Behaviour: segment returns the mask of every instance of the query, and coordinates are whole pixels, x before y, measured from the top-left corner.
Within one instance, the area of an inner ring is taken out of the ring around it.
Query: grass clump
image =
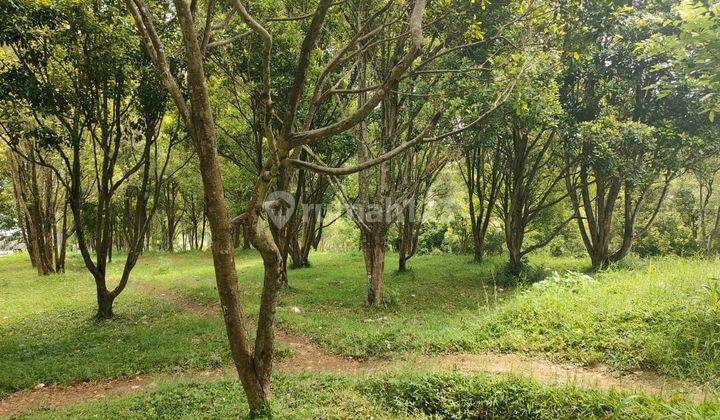
[[[561,418],[615,418],[648,419],[674,417],[685,417],[708,418],[720,415],[720,405],[716,402],[706,402],[699,405],[680,399],[665,401],[656,398],[613,391],[585,390],[567,386],[545,386],[531,380],[516,377],[480,375],[465,376],[457,373],[422,375],[405,375],[376,378],[361,386],[367,394],[393,412],[403,415],[453,419],[490,418],[554,419]]]

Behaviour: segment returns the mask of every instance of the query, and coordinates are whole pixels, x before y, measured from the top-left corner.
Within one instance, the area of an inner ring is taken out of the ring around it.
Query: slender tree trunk
[[[240,302],[232,230],[223,187],[214,121],[211,108],[200,47],[189,5],[183,1],[175,0],[185,46],[185,55],[188,65],[188,80],[191,104],[188,127],[197,149],[204,190],[204,197],[211,234],[212,249],[216,283],[233,360],[247,398],[251,416],[259,415],[267,410],[270,393],[269,379],[272,366],[274,306],[278,287],[280,257],[276,246],[265,237],[258,224],[261,207],[254,209],[253,219],[249,226],[255,230],[252,234],[255,246],[263,257],[265,268],[264,284],[254,353],[250,348],[244,317]],[[272,179],[272,174],[261,174],[260,179],[261,186],[267,186]],[[256,193],[260,200],[266,194],[261,187]]]
[[[166,241],[166,250],[171,253],[175,252],[174,251],[174,244],[176,233],[175,235],[174,222],[175,221],[170,218],[168,220],[167,230],[166,233],[167,234]]]
[[[60,242],[58,246],[58,257],[56,263],[56,272],[65,272],[66,258],[67,240],[70,235],[68,231],[67,218],[68,214],[67,201],[64,205],[62,220],[62,224],[60,238]]]
[[[366,304],[370,306],[383,303],[383,286],[387,231],[380,228],[377,228],[368,234],[364,234],[362,244],[368,282],[368,290]]]
[[[501,157],[501,148],[496,144],[492,146],[484,144],[473,148],[467,152],[464,164],[461,168],[461,174],[465,183],[467,193],[472,239],[474,262],[482,262],[485,255],[485,246],[486,238],[493,212],[499,196],[503,180],[503,175],[500,169]],[[474,202],[477,197],[477,206]]]
[[[509,252],[509,272],[514,275],[518,274],[522,271],[523,267],[522,254],[521,250],[522,248],[522,240],[516,232],[511,232],[507,238],[506,241],[507,248]]]
[[[398,271],[402,273],[407,271],[407,262],[414,254],[413,249],[414,233],[414,223],[410,219],[411,215],[409,214],[410,209],[405,208],[403,211],[402,216],[403,220],[398,225],[399,240],[398,245]]]
[[[299,269],[305,267],[304,264],[300,242],[300,239],[296,237],[297,238],[292,238],[290,245],[289,252],[290,257],[291,261],[290,269]]]
[[[399,254],[398,269],[399,272],[407,272],[407,263],[408,257],[403,253]]]
[[[479,263],[483,261],[485,254],[485,237],[479,237],[473,233],[473,242],[474,244],[473,249],[473,253],[474,261]]]
[[[205,238],[206,234],[207,218],[207,213],[205,210],[203,213],[203,219],[201,232],[200,237],[199,251],[204,249]]]
[[[301,233],[300,237],[296,237],[291,243],[290,252],[292,262],[291,269],[297,269],[310,267],[309,258],[309,252],[316,240],[316,235],[317,219],[318,215],[315,210],[310,210],[308,214],[303,216],[301,227]]]
[[[714,248],[715,239],[720,228],[720,203],[715,211],[714,220],[712,228],[708,234],[704,242],[705,246],[705,250],[706,256],[712,256]]]
[[[110,223],[109,231],[109,235],[110,237],[108,241],[108,262],[111,263],[113,259],[113,247],[114,225],[114,218],[112,215],[110,218],[109,225]]]
[[[242,230],[243,229],[236,229],[233,231],[233,235],[234,247],[237,248],[240,246],[240,241]]]
[[[18,218],[23,228],[23,233],[32,266],[36,268],[39,275],[47,275],[55,272],[55,246],[56,240],[53,235],[55,224],[55,216],[54,187],[56,181],[54,175],[50,170],[18,156],[13,151],[8,155],[9,169],[12,180],[14,196],[18,212]],[[33,143],[26,141],[25,145],[29,156],[35,157],[38,153]]]

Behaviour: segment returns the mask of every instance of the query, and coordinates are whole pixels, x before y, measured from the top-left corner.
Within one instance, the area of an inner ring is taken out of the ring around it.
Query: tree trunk
[[[108,262],[111,263],[113,259],[113,247],[114,219],[111,215],[110,222],[109,232],[108,249],[107,253],[108,255]]]
[[[55,249],[55,269],[57,273],[65,273],[65,266],[66,254],[67,240],[69,236],[67,219],[68,213],[67,197],[65,197],[62,212],[62,223],[59,233],[55,228],[54,238],[56,242]]]
[[[386,246],[386,235],[387,231],[382,229],[374,229],[371,233],[363,236],[362,244],[368,282],[368,290],[366,302],[367,306],[377,305],[383,303],[383,290],[384,270]]]
[[[287,272],[287,268],[288,252],[284,252],[286,253],[281,253],[281,257],[279,266],[280,274],[279,276],[281,285],[285,287],[289,287],[289,281]]]
[[[251,248],[250,238],[249,237],[250,235],[248,231],[247,227],[243,226],[243,250],[250,250]]]
[[[474,262],[482,262],[485,254],[485,240],[492,216],[492,212],[496,205],[503,180],[503,174],[500,168],[501,160],[501,147],[488,139],[480,144],[468,150],[464,161],[464,165],[460,166],[462,176],[466,187],[472,236]],[[477,197],[477,208],[475,203]]]
[[[300,269],[305,267],[305,262],[303,259],[302,251],[300,243],[300,239],[296,238],[293,238],[290,244],[289,253],[291,261],[290,269]]]
[[[402,273],[407,271],[407,256],[403,254],[399,254],[398,271]]]
[[[173,254],[174,250],[174,244],[176,235],[175,233],[175,229],[174,225],[169,224],[167,234],[168,232],[167,245],[167,251]]]
[[[198,249],[203,251],[205,240],[206,231],[207,223],[207,214],[204,210],[203,215],[203,220],[201,232],[200,237],[200,241]]]
[[[483,261],[485,251],[484,246],[484,237],[480,238],[473,234],[473,240],[474,238],[473,245],[474,243],[473,251],[474,261],[479,263]]]
[[[290,254],[292,262],[291,269],[297,269],[310,267],[309,258],[309,254],[310,250],[316,242],[318,232],[316,231],[318,215],[315,210],[310,210],[307,214],[303,216],[301,227],[301,236],[294,238],[290,245]]]
[[[517,233],[511,233],[509,237],[507,238],[506,243],[509,253],[509,261],[508,270],[510,274],[515,275],[521,273],[523,268],[522,253],[521,249],[522,247],[522,240],[518,238]]]
[[[402,273],[407,271],[407,261],[413,256],[414,252],[413,253],[414,229],[413,222],[409,222],[407,214],[408,210],[404,210],[403,215],[404,218],[403,223],[398,225],[399,236],[398,253],[398,271]]]
[[[253,236],[254,244],[263,257],[265,268],[264,284],[254,353],[250,348],[244,317],[240,302],[231,224],[226,203],[218,153],[215,127],[205,75],[201,51],[190,8],[186,2],[175,0],[184,41],[191,106],[187,115],[188,130],[197,149],[204,190],[204,197],[210,229],[216,283],[233,360],[247,398],[251,416],[257,416],[267,411],[270,394],[269,382],[272,365],[273,343],[273,324],[278,283],[280,258],[276,248],[265,236],[258,224],[261,208],[261,201],[273,176],[268,173],[260,174],[256,191],[256,207],[247,212],[253,220],[247,222],[249,227],[254,228]]]
[[[240,247],[240,241],[242,230],[243,229],[234,229],[233,234],[233,238],[234,246],[237,250],[238,247]]]
[[[114,297],[105,289],[104,284],[102,287],[100,282],[96,279],[97,291],[97,305],[98,303],[97,317],[100,319],[111,319],[113,316],[113,307]]]

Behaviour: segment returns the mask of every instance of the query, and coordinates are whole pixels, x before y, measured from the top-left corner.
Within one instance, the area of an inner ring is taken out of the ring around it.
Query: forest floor
[[[545,416],[621,413],[629,417],[657,415],[720,415],[718,399],[720,289],[714,283],[720,272],[720,263],[674,259],[636,261],[591,278],[577,273],[553,275],[551,271],[583,270],[581,260],[543,258],[546,265],[530,275],[548,278],[534,286],[502,287],[499,258],[475,265],[465,257],[425,256],[414,258],[411,273],[387,273],[387,304],[379,308],[365,308],[359,302],[364,290],[361,260],[357,255],[318,254],[312,268],[290,272],[291,289],[284,291],[280,303],[275,403],[281,413],[327,417],[383,417],[429,415],[465,417],[479,414]],[[0,258],[0,329],[2,353],[0,387],[0,417],[30,412],[30,417],[102,416],[137,417],[151,407],[162,417],[180,413],[214,417],[237,412],[239,396],[228,357],[213,284],[211,260],[206,253],[184,253],[172,255],[152,254],[143,258],[130,289],[119,298],[116,321],[92,321],[92,289],[75,260],[67,275],[37,279],[22,265],[27,263],[19,256]],[[242,253],[237,260],[247,308],[255,314],[261,263],[252,253]],[[312,384],[298,394],[293,388]],[[333,383],[342,389],[325,389]]]

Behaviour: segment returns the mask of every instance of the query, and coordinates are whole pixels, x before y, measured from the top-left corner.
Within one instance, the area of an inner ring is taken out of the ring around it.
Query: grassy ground
[[[313,267],[290,272],[290,288],[282,292],[278,312],[278,322],[282,327],[310,336],[319,344],[339,354],[360,358],[383,357],[401,352],[418,351],[425,353],[477,349],[475,332],[468,330],[468,324],[513,293],[494,284],[505,262],[500,258],[491,258],[482,264],[472,263],[466,256],[422,256],[412,261],[412,271],[400,274],[388,270],[385,282],[386,305],[376,308],[367,308],[362,305],[366,292],[364,265],[361,254],[338,254],[321,253],[312,256]],[[143,261],[143,268],[137,270],[136,279],[169,289],[208,305],[217,301],[210,256],[206,253],[184,254],[152,256]],[[239,254],[237,264],[245,306],[252,315],[256,315],[261,287],[262,265],[255,252]],[[582,265],[578,260],[554,259],[551,263],[553,268],[561,270]],[[394,256],[389,255],[386,267],[394,267]],[[301,313],[290,311],[291,307],[300,307]]]
[[[386,305],[376,308],[364,308],[365,278],[361,255],[318,254],[312,256],[313,267],[290,272],[291,289],[282,292],[278,314],[279,326],[307,335],[317,343],[339,354],[365,358],[459,351],[497,351],[526,352],[583,364],[605,363],[621,371],[643,369],[720,386],[720,262],[673,259],[635,261],[590,278],[578,274],[551,276],[537,285],[505,289],[497,285],[504,261],[494,257],[479,265],[462,256],[430,255],[413,258],[409,273],[393,273],[394,255],[387,257]],[[208,252],[168,254],[148,254],[141,259],[128,288],[116,301],[116,320],[96,322],[94,286],[75,255],[70,261],[68,274],[37,278],[24,256],[0,257],[0,395],[42,383],[67,384],[91,379],[112,378],[143,372],[210,369],[230,362],[221,320],[194,315],[144,294],[137,284],[143,283],[169,289],[206,304],[217,302],[211,258]],[[512,401],[549,416],[591,415],[585,410],[645,409],[658,413],[671,409],[653,400],[633,400],[611,393],[593,393],[541,387],[528,382],[483,377],[466,382],[453,377],[411,377],[379,379],[364,387],[351,378],[314,376],[302,378],[281,377],[276,384],[278,408],[331,418],[349,413],[418,413],[446,415],[451,410],[471,409],[501,416],[521,413]],[[201,413],[236,409],[241,394],[234,383],[218,381],[188,386],[173,383],[148,394],[86,405],[73,412],[90,414],[102,407],[117,415],[138,415],[147,409],[162,410],[169,417],[183,409]],[[255,253],[240,253],[237,260],[244,303],[252,315],[256,313],[263,266]],[[588,267],[581,260],[535,257],[536,278],[554,271],[582,270]],[[423,395],[433,380],[450,384],[436,387],[459,395]],[[498,401],[491,407],[472,405],[465,399]],[[185,392],[192,393],[179,403],[171,398]],[[117,277],[120,264],[111,265],[111,277]],[[549,398],[558,406],[541,406],[541,400]],[[680,410],[703,410],[682,405]],[[300,392],[295,387],[314,389]]]
[[[597,275],[592,279],[576,275],[544,282],[518,294],[500,306],[488,317],[477,323],[478,339],[487,346],[504,350],[548,353],[588,365],[601,361],[624,372],[639,369],[706,382],[715,387],[720,385],[720,263],[674,259],[652,260],[632,268],[621,268]]]
[[[229,359],[222,321],[186,313],[171,305],[144,295],[131,288],[122,294],[116,305],[116,319],[109,321],[98,321],[94,318],[95,308],[94,283],[73,260],[68,275],[56,275],[38,278],[24,257],[15,255],[0,258],[0,388],[0,395],[39,384],[65,384],[101,378],[114,378],[144,372],[205,369],[228,365]]]
[[[544,386],[530,380],[510,377],[481,375],[463,376],[456,373],[420,375],[404,373],[367,379],[336,375],[309,375],[291,376],[275,375],[273,385],[272,413],[278,418],[440,418],[514,418],[537,419],[576,418],[626,418],[643,419],[666,418],[710,418],[720,416],[720,404],[707,402],[697,405],[683,400],[663,401],[649,397],[606,391],[588,391],[565,386]],[[151,391],[87,403],[63,411],[37,412],[24,417],[41,419],[76,418],[208,418],[238,418],[238,411],[246,415],[246,404],[239,382],[232,380],[215,380],[204,382],[173,382],[164,384]]]
[[[591,278],[566,272],[587,269],[584,261],[546,257],[533,259],[536,275],[556,271],[561,274],[530,287],[523,286],[506,290],[496,285],[504,260],[492,257],[482,264],[471,263],[465,256],[421,256],[411,261],[411,272],[400,274],[387,271],[385,293],[389,303],[381,308],[366,308],[361,304],[365,293],[365,277],[361,255],[318,254],[313,256],[314,267],[290,272],[291,289],[283,292],[278,313],[279,324],[284,328],[310,336],[315,342],[339,354],[361,358],[384,357],[406,352],[500,351],[527,352],[586,365],[605,363],[620,371],[648,370],[720,386],[720,266],[720,262],[672,258],[643,261],[634,260]],[[216,297],[209,257],[205,253],[150,257],[137,275],[137,279],[172,289],[204,303],[215,302]],[[262,265],[254,253],[244,253],[237,260],[247,307],[254,313],[257,309]],[[387,268],[395,265],[392,254],[387,260]],[[288,309],[294,306],[300,307],[300,314]]]

